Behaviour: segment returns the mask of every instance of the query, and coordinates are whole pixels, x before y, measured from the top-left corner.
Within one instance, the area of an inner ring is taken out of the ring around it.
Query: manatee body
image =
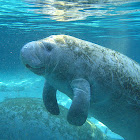
[[[103,47],[96,44],[85,41],[66,35],[53,35],[49,37],[38,41],[33,41],[27,44],[22,48],[21,53],[21,58],[24,65],[29,69],[36,74],[44,76],[46,80],[44,85],[43,96],[44,105],[49,112],[55,115],[59,115],[59,108],[57,102],[56,95],[56,91],[58,90],[64,93],[72,99],[72,103],[70,108],[68,112],[67,119],[69,123],[78,126],[83,125],[87,118],[88,114],[94,117],[102,122],[115,132],[121,135],[126,139],[135,140],[140,139],[140,133],[139,135],[140,125],[140,65],[126,56],[115,51]]]

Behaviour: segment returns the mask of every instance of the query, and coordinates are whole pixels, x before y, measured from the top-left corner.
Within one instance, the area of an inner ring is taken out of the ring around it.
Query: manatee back
[[[124,55],[120,53],[110,49],[101,46],[90,42],[79,39],[76,38],[71,36],[65,35],[53,35],[48,38],[46,38],[47,40],[48,41],[53,43],[57,45],[58,48],[63,49],[67,49],[67,50],[72,52],[76,59],[78,58],[85,63],[86,63],[85,67],[88,74],[88,75],[89,80],[91,84],[93,79],[98,85],[98,83],[107,89],[111,89],[111,90],[116,92],[116,94],[120,93],[126,96],[130,102],[135,104],[140,104],[140,65],[131,59]],[[85,72],[81,74],[83,74],[86,72],[84,71]]]

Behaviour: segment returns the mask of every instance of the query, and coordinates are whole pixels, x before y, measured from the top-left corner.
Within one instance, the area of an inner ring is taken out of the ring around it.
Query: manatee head
[[[41,41],[34,41],[30,42],[23,46],[23,48],[21,50],[20,56],[23,63],[27,68],[36,74],[41,75],[45,75],[47,71],[48,72],[51,71],[55,66],[56,65],[52,63],[55,62],[51,60],[57,57],[54,55],[58,55],[54,53],[56,52],[55,50],[56,46],[55,44],[43,41],[39,40]]]

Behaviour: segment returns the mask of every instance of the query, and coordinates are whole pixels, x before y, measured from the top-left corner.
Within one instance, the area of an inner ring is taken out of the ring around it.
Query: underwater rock
[[[49,112],[47,112],[43,104],[42,99],[32,98],[16,98],[12,99],[8,99],[0,103],[0,139],[21,140],[40,140],[38,139],[45,140],[50,140],[54,139],[56,140],[61,139],[61,140],[65,139],[70,140],[79,140],[77,139],[84,140],[98,140],[96,139],[103,140],[107,140],[107,137],[101,133],[101,131],[92,123],[88,121],[82,126],[79,127],[75,126],[69,124],[66,120],[67,109],[61,106],[60,108],[61,112],[62,113],[58,116],[51,115]]]

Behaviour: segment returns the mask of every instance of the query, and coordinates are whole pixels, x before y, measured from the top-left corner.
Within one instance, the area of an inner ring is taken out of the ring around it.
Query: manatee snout
[[[43,44],[37,42],[37,41],[33,41],[29,43],[26,44],[26,46],[25,44],[21,50],[20,57],[21,55],[21,59],[24,65],[28,68],[39,68],[44,66],[44,59],[45,59],[43,54],[44,52],[43,48]]]
[[[35,41],[31,41],[33,42],[28,43],[22,47],[20,54],[21,60],[26,67],[27,68],[29,69],[35,73],[41,75],[45,72],[45,56],[44,52],[45,54],[44,46],[41,42]]]

